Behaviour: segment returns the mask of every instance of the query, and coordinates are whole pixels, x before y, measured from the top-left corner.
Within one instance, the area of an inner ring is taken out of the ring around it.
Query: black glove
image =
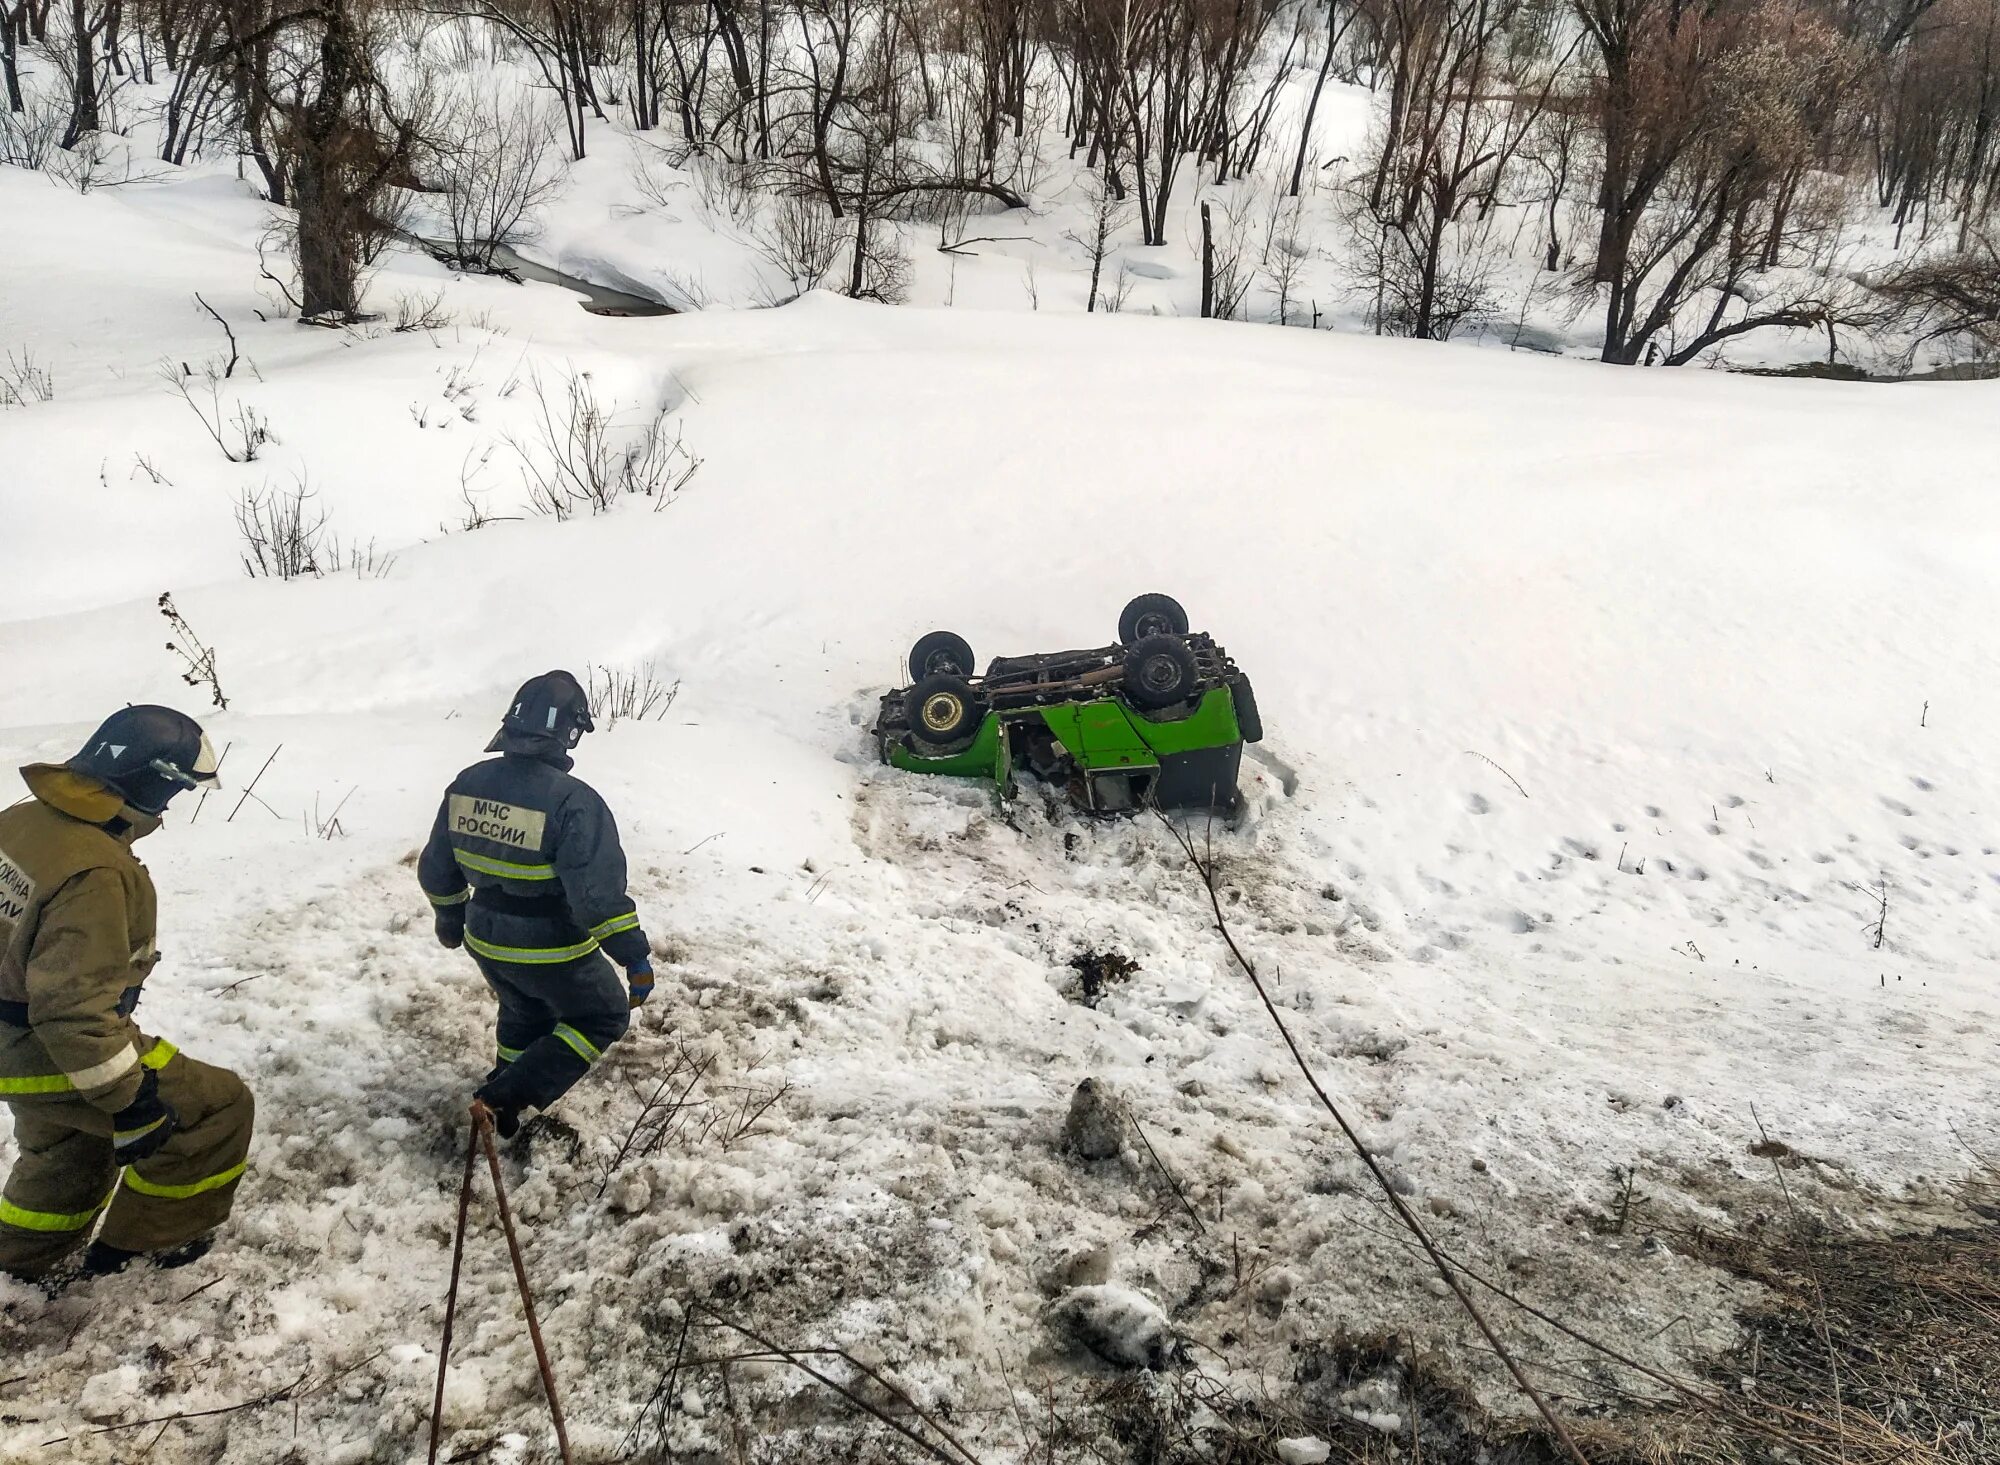
[[[463,941],[465,918],[462,907],[440,908],[435,915],[435,930],[437,939],[441,945],[448,949],[459,949]]]
[[[132,1102],[113,1115],[114,1133],[113,1138],[115,1158],[120,1165],[127,1165],[154,1155],[163,1147],[178,1128],[178,1115],[174,1109],[159,1098],[157,1071],[146,1069],[138,1093]]]
[[[490,1116],[496,1131],[501,1139],[512,1139],[521,1129],[521,1105],[495,1094],[496,1084],[492,1078],[475,1093],[475,1117],[482,1106]]]

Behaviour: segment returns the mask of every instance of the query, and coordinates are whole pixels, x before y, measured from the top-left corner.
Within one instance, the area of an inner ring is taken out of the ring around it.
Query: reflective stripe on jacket
[[[21,771],[35,798],[0,812],[0,1101],[79,1096],[105,1112],[117,1112],[136,1097],[144,1067],[164,1064],[173,1047],[146,1038],[132,1019],[139,988],[158,961],[155,945],[156,897],[150,877],[131,851],[130,841],[159,822],[131,812],[107,786],[58,765],[34,765]]]
[[[511,754],[486,760],[463,771],[448,788],[418,866],[419,879],[442,924],[460,923],[467,948],[491,960],[527,965],[554,964],[583,959],[599,948],[625,968],[647,957],[650,947],[626,888],[627,866],[613,817],[601,796],[590,786],[543,758]]]

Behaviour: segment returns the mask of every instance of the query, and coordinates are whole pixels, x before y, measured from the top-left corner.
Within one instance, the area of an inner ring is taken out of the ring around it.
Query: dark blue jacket
[[[627,970],[648,960],[650,947],[626,888],[627,868],[613,817],[599,793],[567,771],[568,758],[540,749],[534,753],[512,751],[466,768],[449,786],[418,867],[420,884],[437,911],[440,938],[459,936],[474,954],[510,964],[545,965],[583,959],[599,948]]]

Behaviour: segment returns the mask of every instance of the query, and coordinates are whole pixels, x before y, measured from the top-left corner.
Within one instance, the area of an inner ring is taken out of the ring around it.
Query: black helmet
[[[524,684],[516,694],[489,751],[499,751],[503,738],[553,741],[565,749],[575,749],[583,734],[594,730],[588,695],[576,678],[568,672],[557,670],[536,677]]]
[[[131,807],[149,815],[159,815],[178,791],[217,782],[218,759],[202,728],[191,717],[161,705],[128,706],[112,714],[65,767],[96,779],[117,791]]]

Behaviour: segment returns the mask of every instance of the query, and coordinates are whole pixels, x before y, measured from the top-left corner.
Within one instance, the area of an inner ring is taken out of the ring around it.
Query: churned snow
[[[645,670],[681,690],[662,720],[600,731],[579,762],[617,811],[661,969],[660,995],[508,1176],[580,1459],[617,1459],[626,1439],[720,1452],[734,1430],[801,1443],[849,1416],[783,1364],[688,1371],[652,1405],[678,1347],[743,1352],[703,1307],[788,1347],[842,1348],[953,1418],[984,1460],[1020,1460],[1031,1441],[1008,1403],[1119,1366],[1166,1363],[1170,1335],[1253,1398],[1284,1384],[1292,1345],[1358,1331],[1414,1337],[1506,1399],[1299,1079],[1208,920],[1206,896],[1167,833],[879,768],[865,728],[917,633],[956,628],[985,656],[1105,641],[1130,594],[1171,591],[1254,677],[1270,739],[1246,759],[1241,825],[1211,830],[1227,912],[1315,1066],[1404,1194],[1466,1258],[1646,1358],[1679,1365],[1730,1343],[1736,1286],[1614,1216],[1628,1170],[1647,1214],[1725,1219],[1778,1202],[1761,1132],[1789,1146],[1795,1194],[1852,1215],[1938,1203],[1996,1133],[2000,671],[2000,387],[1885,387],[1639,370],[1234,324],[874,308],[815,295],[780,310],[605,321],[557,289],[459,278],[394,257],[376,297],[441,289],[457,323],[435,332],[316,332],[255,318],[257,204],[223,180],[69,194],[0,168],[1,334],[53,367],[56,399],[0,412],[0,756],[58,758],[125,700],[207,710],[164,647],[163,590],[220,656],[227,785],[142,846],[161,888],[163,952],[142,1020],[256,1088],[260,1135],[227,1239],[192,1269],[82,1284],[57,1300],[0,1283],[0,1458],[130,1459],[159,1429],[91,1435],[103,1423],[225,1407],[297,1384],[295,1401],[167,1427],[153,1461],[422,1458],[470,1091],[488,1064],[490,1003],[466,959],[436,948],[409,863],[449,775],[476,756],[512,687],[553,665]],[[532,383],[570,368],[631,424],[664,405],[703,466],[677,501],[558,524],[531,516],[507,439],[531,432]],[[548,1438],[533,1363],[482,1188],[445,1412],[453,1447],[531,1458]],[[242,575],[232,501],[297,479],[386,572],[281,583]],[[155,371],[223,348],[196,290],[235,327],[246,362],[220,394],[265,416],[274,437],[252,464],[229,464]],[[1085,1077],[1111,1086],[1147,1140],[1089,1160],[1064,1150],[1064,1120]],[[643,1103],[677,1062],[695,1087],[660,1151],[613,1163]],[[1082,949],[1137,962],[1090,1010],[1068,999]],[[1060,1325],[1088,1313],[1113,1361]],[[465,533],[467,489],[495,522]]]

